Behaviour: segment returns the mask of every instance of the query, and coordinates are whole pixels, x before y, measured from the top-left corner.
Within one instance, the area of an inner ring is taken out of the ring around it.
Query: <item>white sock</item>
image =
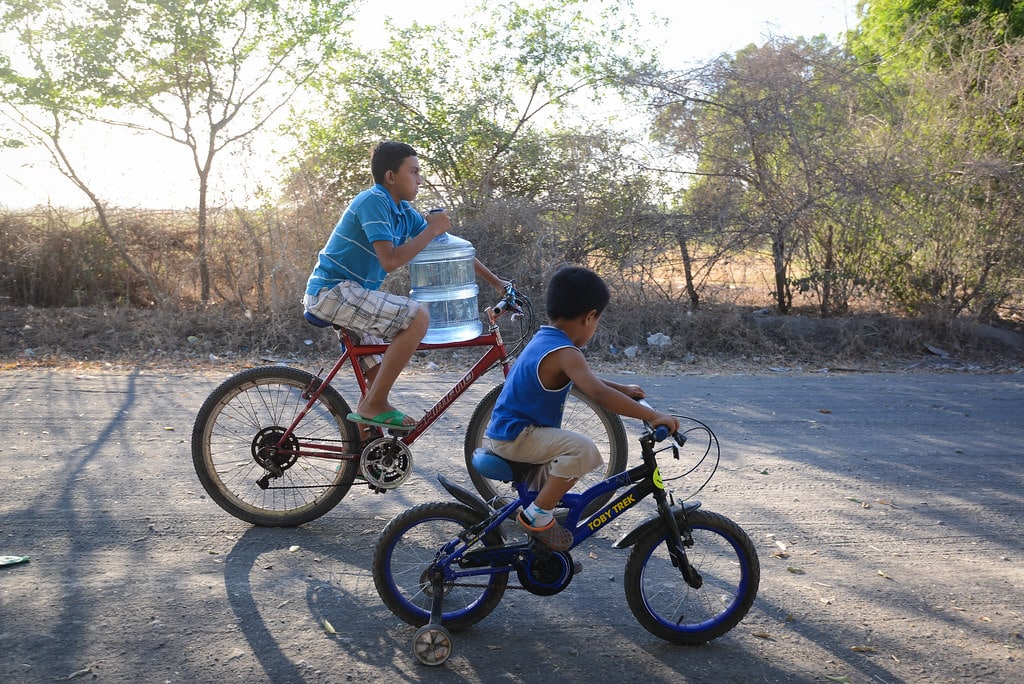
[[[544,527],[550,522],[553,517],[553,512],[539,507],[534,503],[532,503],[523,510],[523,517],[532,527],[537,528]]]

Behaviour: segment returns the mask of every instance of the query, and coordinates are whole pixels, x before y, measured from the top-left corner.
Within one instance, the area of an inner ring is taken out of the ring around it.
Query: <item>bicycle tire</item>
[[[432,600],[427,573],[442,546],[482,519],[480,513],[458,502],[435,502],[416,506],[395,517],[379,535],[372,563],[374,583],[383,602],[394,614],[407,623],[418,627],[430,623]],[[445,585],[445,604],[443,608],[441,623],[447,630],[458,631],[477,623],[493,611],[500,601],[507,586],[508,571],[493,574],[470,576]],[[500,546],[503,542],[499,532],[493,531],[483,538],[484,546]]]
[[[593,471],[584,476],[574,485],[574,489],[581,492],[600,481],[625,470],[628,459],[628,447],[625,429],[620,416],[605,409],[574,387],[566,400],[563,415],[562,428],[587,435],[596,443],[604,461],[604,468]],[[487,479],[477,472],[472,463],[473,452],[485,443],[485,431],[503,385],[498,385],[486,394],[474,411],[469,422],[464,447],[466,464],[472,482],[486,502],[507,503],[518,497],[512,484]],[[614,492],[594,500],[585,510],[581,518],[596,512],[610,500]],[[555,515],[564,520],[565,514],[561,511]]]
[[[279,477],[271,477],[264,489],[256,483],[270,472],[256,460],[260,447],[273,442],[296,418],[308,401],[300,396],[315,378],[308,372],[285,366],[269,366],[245,370],[227,379],[208,396],[197,414],[191,441],[193,463],[200,481],[212,500],[233,516],[257,526],[282,527],[296,526],[318,518],[336,506],[349,491],[359,467],[358,459],[344,460],[310,457],[274,457],[274,461],[283,471]],[[347,402],[329,385],[293,433],[294,447],[310,440],[340,444],[358,444],[358,430],[346,417],[350,411]]]
[[[682,511],[675,514],[681,526],[688,523],[692,530],[694,545],[685,549],[690,562],[703,578],[702,588],[696,589],[687,584],[669,556],[666,540],[668,533],[666,525],[660,525],[641,537],[633,547],[625,565],[624,583],[627,602],[631,611],[641,625],[655,636],[676,644],[698,645],[719,637],[735,627],[748,612],[757,594],[760,572],[756,551],[748,535],[735,523],[720,514],[699,510],[688,513],[684,524]]]

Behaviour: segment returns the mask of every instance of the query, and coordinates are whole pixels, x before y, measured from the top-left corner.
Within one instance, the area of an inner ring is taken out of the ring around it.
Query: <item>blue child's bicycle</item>
[[[678,644],[700,644],[725,634],[745,616],[754,601],[759,586],[759,561],[751,539],[738,525],[722,515],[703,510],[696,500],[677,505],[664,483],[656,455],[670,449],[676,460],[684,443],[697,446],[699,459],[685,474],[693,474],[702,463],[713,473],[719,458],[718,440],[707,426],[693,419],[680,419],[687,424],[668,446],[655,447],[669,436],[664,427],[654,430],[647,422],[640,438],[643,463],[598,483],[580,493],[563,496],[564,523],[574,534],[573,548],[647,497],[652,495],[658,512],[614,543],[615,548],[633,547],[625,564],[624,583],[628,606],[641,625],[658,637]],[[515,530],[514,513],[534,499],[537,492],[527,484],[536,466],[507,461],[490,452],[478,448],[472,464],[484,477],[514,483],[519,497],[511,502],[495,498],[490,504],[439,474],[439,481],[457,501],[421,504],[395,517],[380,534],[373,561],[373,576],[378,592],[389,609],[406,622],[420,627],[413,640],[414,655],[425,665],[439,665],[448,659],[452,649],[451,632],[469,627],[486,617],[499,603],[513,571],[524,589],[538,595],[552,595],[564,590],[580,567],[567,551],[554,552],[533,539],[507,540],[502,524],[511,520]],[[588,504],[627,486],[628,490],[581,521]]]

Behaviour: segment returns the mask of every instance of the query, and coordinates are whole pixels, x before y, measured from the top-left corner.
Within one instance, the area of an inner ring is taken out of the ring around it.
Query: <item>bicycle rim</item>
[[[302,455],[270,455],[267,447],[274,444],[305,407],[306,401],[301,396],[313,376],[301,370],[285,367],[250,369],[230,378],[211,394],[200,410],[193,433],[193,461],[202,484],[216,503],[234,516],[253,524],[269,526],[293,526],[315,519],[333,508],[347,493],[358,467],[358,461],[316,457],[315,443],[352,446],[356,431],[346,419],[349,410],[343,399],[329,386],[296,428],[285,448],[300,451]]]
[[[479,514],[460,504],[447,502],[420,505],[396,517],[381,533],[373,560],[373,578],[379,594],[384,602],[399,618],[415,626],[425,625],[430,621],[433,593],[428,574],[442,546],[480,519]],[[508,576],[506,572],[465,577],[444,584],[442,624],[450,630],[464,629],[487,616],[498,604],[507,585]],[[502,541],[496,533],[491,533],[484,542],[489,545],[498,545]]]
[[[636,544],[628,560],[624,578],[627,600],[633,613],[644,627],[660,638],[683,644],[699,644],[718,637],[730,630],[746,615],[756,595],[759,582],[759,564],[751,540],[737,525],[723,516],[698,510],[688,516],[694,542],[686,551],[689,561],[702,578],[702,586],[696,589],[685,582],[679,569],[674,567],[669,554],[665,529],[661,526]]]

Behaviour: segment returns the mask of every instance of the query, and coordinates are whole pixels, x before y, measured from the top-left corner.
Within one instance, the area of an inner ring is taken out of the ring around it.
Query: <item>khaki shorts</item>
[[[549,474],[564,478],[580,478],[603,464],[603,459],[598,449],[591,439],[579,433],[557,428],[530,426],[524,429],[512,442],[489,439],[491,450],[500,456],[509,460],[540,465],[549,463]]]
[[[422,306],[410,298],[364,288],[351,281],[343,281],[332,288],[323,288],[315,295],[304,294],[303,304],[305,309],[319,318],[343,328],[357,345],[385,344],[411,325]],[[368,370],[380,362],[379,356],[361,358],[363,369]]]

